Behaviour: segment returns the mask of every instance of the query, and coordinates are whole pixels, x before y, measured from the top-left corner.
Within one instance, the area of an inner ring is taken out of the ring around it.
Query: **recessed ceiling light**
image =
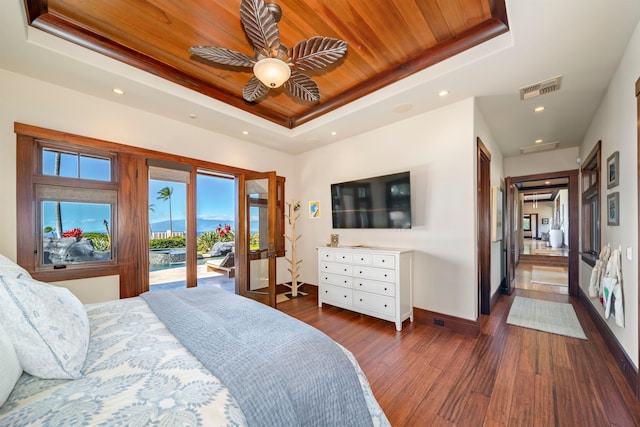
[[[535,108],[534,107],[534,112],[540,112],[544,111],[545,107],[543,106],[539,106]]]
[[[335,131],[334,131],[330,133],[332,134],[330,135],[334,136],[338,133]]]
[[[189,114],[189,117],[192,119],[196,119],[197,117],[197,115],[193,113]]]
[[[249,132],[245,130],[243,131],[242,132],[243,135],[248,135],[249,133]]]
[[[124,90],[118,88],[114,88],[113,90],[112,88],[112,92],[115,94],[119,95],[123,95],[125,94]]]
[[[441,90],[438,94],[438,96],[443,97],[449,94],[449,91],[445,90]]]
[[[536,139],[534,142],[537,144],[542,143],[543,141],[543,139]]]
[[[551,181],[545,181],[545,185],[550,185],[551,183]]]
[[[307,140],[308,143],[312,144],[316,144],[320,142],[320,139],[315,137],[312,137]]]

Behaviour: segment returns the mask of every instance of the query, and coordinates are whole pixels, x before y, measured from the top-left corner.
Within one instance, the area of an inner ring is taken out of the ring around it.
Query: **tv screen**
[[[410,174],[408,171],[399,173],[340,183],[331,185],[332,214],[333,228],[397,228],[404,229],[411,228],[411,207]]]

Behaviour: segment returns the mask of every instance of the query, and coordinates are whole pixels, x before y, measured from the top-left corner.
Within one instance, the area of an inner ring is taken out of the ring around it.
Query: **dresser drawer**
[[[318,257],[320,261],[334,261],[335,259],[335,252],[333,251],[329,251],[320,249],[318,252]]]
[[[349,276],[340,275],[329,273],[322,273],[320,277],[321,284],[327,284],[339,286],[344,287],[352,288],[353,279]]]
[[[371,292],[378,294],[390,296],[392,297],[395,296],[395,287],[394,283],[375,281],[367,279],[358,278],[354,280],[354,284],[353,288],[360,291]]]
[[[334,260],[335,262],[346,263],[352,263],[353,255],[352,253],[346,252],[336,251],[334,255]]]
[[[353,290],[337,286],[327,285],[322,285],[320,291],[322,295],[322,301],[330,303],[333,302],[343,305],[353,305]]]
[[[378,267],[391,268],[395,268],[395,256],[391,255],[378,254],[374,254],[372,257],[372,265]]]
[[[376,312],[388,316],[395,316],[395,299],[391,297],[353,290],[353,306]]]
[[[387,269],[371,267],[361,266],[355,266],[353,272],[354,277],[359,278],[366,278],[383,281],[394,282],[395,280],[395,271]]]
[[[358,265],[371,265],[373,257],[370,253],[354,253],[353,256],[353,264]]]
[[[353,273],[353,269],[352,265],[342,264],[330,262],[321,262],[320,266],[320,270],[321,274],[324,273],[330,273],[347,275],[351,276]]]

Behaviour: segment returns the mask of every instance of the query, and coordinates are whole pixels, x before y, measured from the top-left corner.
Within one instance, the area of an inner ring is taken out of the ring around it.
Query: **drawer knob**
[[[347,298],[347,295],[344,295],[345,298]]]
[[[346,285],[347,281],[347,280],[345,280],[344,282]]]
[[[359,286],[362,286],[362,283],[360,283]]]
[[[361,258],[361,261],[365,260],[363,259],[365,258]]]
[[[384,263],[386,261],[384,259],[380,262]]]
[[[362,271],[359,271],[359,274],[362,274]]]
[[[361,297],[360,300],[361,303],[363,301]]]
[[[325,290],[325,293],[328,293],[328,290]]]
[[[387,288],[385,286],[384,290],[387,291]]]
[[[385,309],[387,306],[387,304],[384,304]]]
[[[384,277],[387,277],[387,274],[384,274]]]

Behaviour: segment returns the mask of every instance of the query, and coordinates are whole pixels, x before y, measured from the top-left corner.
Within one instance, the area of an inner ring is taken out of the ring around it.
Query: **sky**
[[[234,226],[235,204],[235,193],[234,180],[207,175],[199,174],[197,178],[197,218],[218,221],[222,224],[229,223]],[[63,232],[78,227],[85,232],[105,232],[104,219],[111,223],[111,210],[109,204],[83,203],[61,203]],[[184,221],[186,214],[186,183],[149,180],[149,220],[151,224],[169,220],[169,201],[157,199],[159,191],[164,187],[174,188],[171,200],[172,219]],[[62,153],[59,176],[110,181],[110,160]],[[49,227],[56,229],[55,202],[43,202],[43,228]],[[47,150],[43,150],[43,174],[55,175],[54,166],[55,152]],[[174,231],[184,231],[179,229],[174,226]]]

